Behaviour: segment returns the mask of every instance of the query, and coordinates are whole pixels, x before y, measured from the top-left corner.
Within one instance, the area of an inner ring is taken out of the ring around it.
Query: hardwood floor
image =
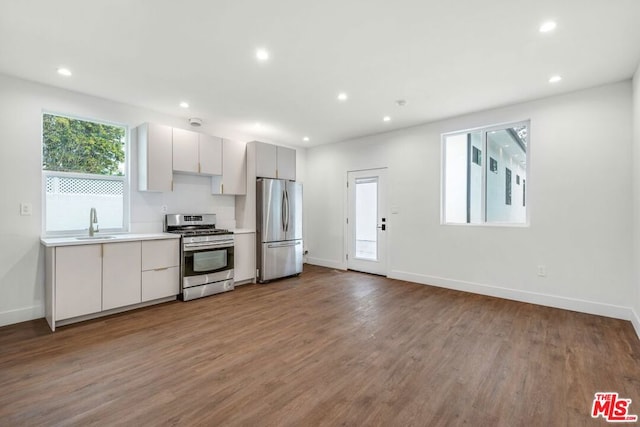
[[[630,413],[640,415],[640,343],[629,322],[453,291],[352,272],[343,272],[306,265],[304,275],[264,285],[247,285],[229,293],[194,301],[170,303],[64,327],[52,334],[43,319],[0,328],[0,426],[83,425],[336,426],[456,426],[607,425],[603,418],[591,419],[590,413],[595,391],[614,391],[631,400]]]

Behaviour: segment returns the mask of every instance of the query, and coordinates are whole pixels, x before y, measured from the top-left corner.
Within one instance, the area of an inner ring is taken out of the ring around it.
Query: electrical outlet
[[[24,216],[28,216],[32,215],[32,204],[30,203],[21,203],[20,206],[20,215]]]
[[[167,213],[168,210],[167,205],[162,205],[161,208],[161,212],[163,213]]]
[[[540,277],[546,277],[547,273],[547,270],[545,265],[538,265],[537,268],[537,275]]]

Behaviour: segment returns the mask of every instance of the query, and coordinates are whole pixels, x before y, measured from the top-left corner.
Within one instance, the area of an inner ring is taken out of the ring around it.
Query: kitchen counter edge
[[[99,234],[95,236],[97,239],[82,239],[80,240],[76,237],[84,237],[86,236],[60,237],[49,237],[40,239],[41,243],[46,247],[70,246],[109,243],[114,243],[130,241],[156,240],[167,239],[179,239],[181,235],[172,233],[127,233],[123,234],[108,234],[109,236],[113,236],[113,238],[101,239]]]

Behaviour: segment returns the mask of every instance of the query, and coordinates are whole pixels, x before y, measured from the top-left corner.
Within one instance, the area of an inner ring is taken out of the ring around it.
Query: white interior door
[[[387,275],[386,237],[388,224],[388,219],[386,205],[386,186],[385,181],[386,169],[374,169],[362,171],[348,171],[348,184],[347,192],[348,206],[347,229],[347,268],[372,274]]]

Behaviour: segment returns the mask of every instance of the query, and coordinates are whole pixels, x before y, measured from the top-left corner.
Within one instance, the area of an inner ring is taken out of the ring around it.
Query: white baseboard
[[[0,313],[0,327],[8,325],[22,322],[36,319],[43,318],[45,314],[44,311],[44,306],[32,306],[28,307],[1,312]]]
[[[632,312],[631,322],[639,339],[640,339],[640,317],[638,313],[634,310],[631,310]]]
[[[455,280],[439,277],[429,276],[395,270],[388,276],[391,278],[451,289],[523,302],[608,317],[632,321],[634,313],[633,308],[552,295],[512,289],[477,283]],[[637,333],[640,329],[639,323],[635,327]],[[636,321],[639,321],[636,314]]]
[[[307,257],[306,263],[313,265],[341,270],[346,270],[346,266],[339,261],[332,260],[328,260],[319,258]]]

